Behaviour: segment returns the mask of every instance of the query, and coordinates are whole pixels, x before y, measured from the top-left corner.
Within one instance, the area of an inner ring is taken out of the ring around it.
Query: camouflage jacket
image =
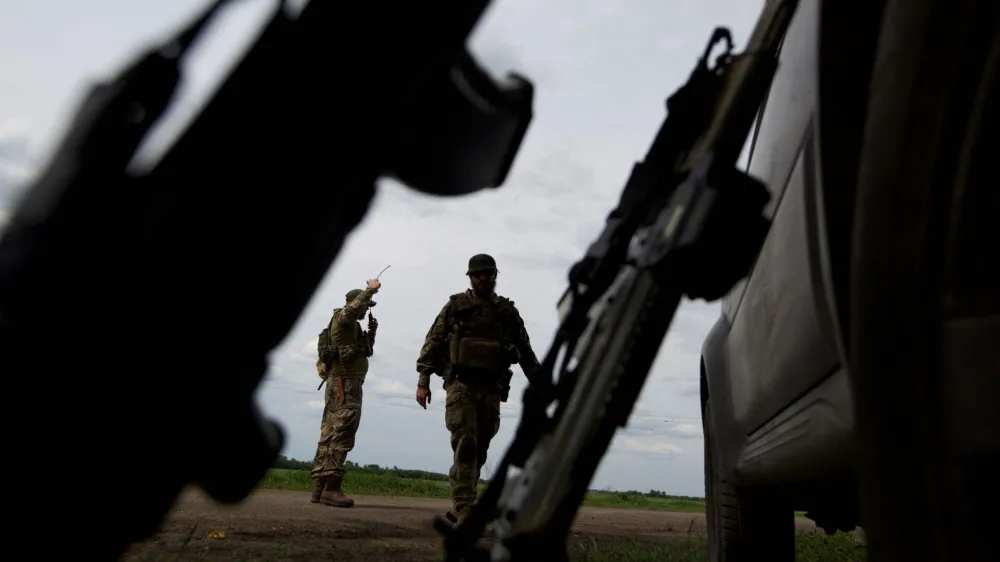
[[[492,298],[482,299],[469,290],[452,295],[437,316],[427,333],[416,366],[418,373],[418,386],[428,386],[432,374],[447,377],[457,365],[457,357],[465,348],[459,344],[466,340],[478,341],[495,339],[503,349],[504,358],[497,359],[496,372],[498,379],[504,375],[508,366],[517,363],[528,378],[532,377],[539,366],[523,321],[513,301],[494,294]]]
[[[377,326],[364,332],[358,319],[368,308],[368,302],[377,290],[366,288],[361,294],[342,308],[335,309],[328,327],[320,336],[318,344],[319,361],[326,366],[325,373],[321,371],[320,376],[339,376],[364,380],[368,370],[368,357],[372,356]]]

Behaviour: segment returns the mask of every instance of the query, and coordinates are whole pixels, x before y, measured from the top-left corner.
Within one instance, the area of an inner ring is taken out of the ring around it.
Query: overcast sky
[[[444,394],[438,376],[432,381],[433,401],[426,412],[415,403],[415,360],[427,328],[449,295],[467,288],[464,269],[469,256],[486,251],[499,261],[498,292],[516,301],[539,357],[545,354],[556,326],[555,303],[566,287],[566,272],[601,229],[606,215],[616,202],[633,162],[643,156],[665,112],[665,98],[685,80],[715,25],[730,26],[741,49],[764,1],[760,0],[548,0],[497,0],[475,33],[471,47],[486,67],[498,75],[514,68],[536,83],[535,118],[504,188],[455,199],[438,199],[420,195],[394,182],[382,181],[366,221],[355,231],[288,338],[271,354],[271,371],[257,394],[264,410],[283,424],[288,436],[284,455],[312,460],[323,404],[314,367],[316,336],[349,289],[357,288],[389,263],[376,309],[381,328],[366,385],[364,412],[352,461],[446,472],[452,458],[443,418]],[[117,72],[138,48],[162,38],[207,2],[203,0],[6,0],[0,4],[0,221],[59,135],[89,81]],[[703,495],[702,452],[698,396],[698,359],[701,342],[718,315],[718,303],[683,304],[627,428],[619,432],[592,485],[596,488],[657,490],[686,495]],[[148,147],[151,155],[194,114],[253,36],[274,3],[262,0],[243,0],[223,13],[190,64],[175,110]],[[508,445],[517,422],[524,377],[515,367],[514,389],[503,411],[502,426],[492,448],[489,468]]]

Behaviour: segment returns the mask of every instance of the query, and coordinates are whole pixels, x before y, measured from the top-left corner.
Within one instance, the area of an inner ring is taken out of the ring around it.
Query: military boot
[[[354,500],[346,496],[342,490],[342,477],[338,476],[333,476],[328,479],[320,496],[320,503],[334,507],[349,508],[354,506]]]
[[[446,513],[445,517],[452,525],[456,525],[463,521],[467,518],[469,514],[470,508],[466,507],[466,508],[460,510],[453,508]]]
[[[464,520],[468,517],[468,511],[463,515],[456,515],[452,509],[446,512],[444,518],[454,527]],[[483,530],[486,537],[494,537],[492,523],[487,523]]]
[[[313,503],[319,503],[322,494],[325,488],[326,483],[326,479],[320,478],[316,479],[314,488],[311,495],[310,502]]]

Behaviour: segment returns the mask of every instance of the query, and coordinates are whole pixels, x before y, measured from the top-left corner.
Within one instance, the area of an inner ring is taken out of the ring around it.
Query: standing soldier
[[[517,362],[530,381],[539,367],[523,322],[512,301],[495,293],[497,270],[495,260],[487,254],[477,254],[469,260],[467,275],[470,279],[471,289],[452,295],[435,319],[427,334],[417,362],[418,377],[416,400],[425,409],[431,398],[430,376],[435,373],[443,377],[446,394],[445,418],[453,452],[453,463],[448,475],[454,508],[445,515],[453,524],[464,519],[477,499],[477,487],[491,441],[498,431],[500,423],[500,403],[506,401],[512,375],[509,367]]]
[[[342,489],[347,454],[353,449],[361,415],[363,383],[368,370],[368,359],[373,353],[377,322],[369,313],[368,332],[362,330],[360,321],[375,303],[371,298],[381,285],[378,280],[369,280],[365,290],[354,289],[347,293],[345,307],[334,310],[330,325],[320,333],[318,345],[319,358],[317,370],[326,383],[325,404],[321,424],[321,433],[311,475],[316,483],[310,501],[331,506],[348,508],[354,506],[354,500],[347,497]]]

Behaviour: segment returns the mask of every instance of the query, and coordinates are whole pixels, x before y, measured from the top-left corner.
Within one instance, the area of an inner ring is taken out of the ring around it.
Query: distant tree
[[[291,459],[283,455],[279,455],[277,459],[274,461],[273,468],[292,470],[312,470],[312,462],[300,461],[295,459]]]
[[[415,469],[402,469],[395,465],[391,468],[373,464],[361,465],[349,460],[345,462],[345,467],[349,472],[392,476],[407,479],[426,480],[440,482],[446,482],[450,479],[447,474]],[[699,501],[705,501],[700,497],[669,495],[662,491],[652,490],[646,493],[633,490],[623,492],[614,492],[621,495],[623,499],[636,496],[656,498]],[[273,468],[291,470],[312,470],[312,461],[302,461],[279,455],[273,464]],[[609,488],[608,490],[590,490],[590,492],[613,492]],[[487,479],[481,478],[480,483],[488,483]]]

